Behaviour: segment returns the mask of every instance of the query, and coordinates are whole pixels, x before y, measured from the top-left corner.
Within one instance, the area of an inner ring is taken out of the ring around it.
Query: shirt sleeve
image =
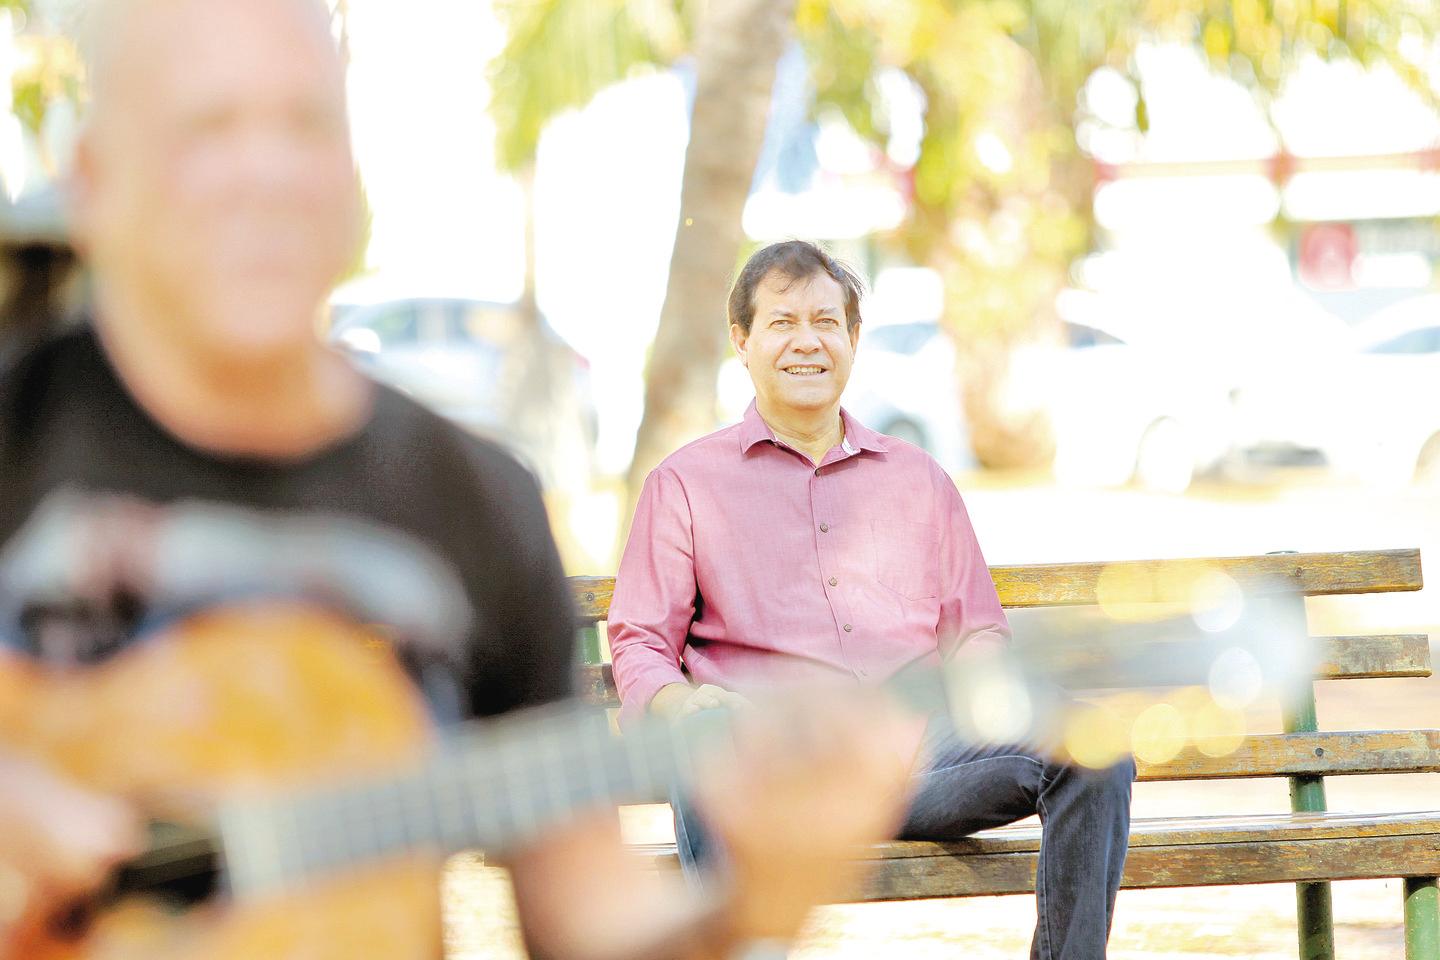
[[[939,650],[943,659],[949,659],[961,651],[974,652],[983,646],[1008,644],[1010,634],[1009,625],[961,496],[951,479],[936,466],[940,539],[941,603],[937,631]]]
[[[615,680],[622,703],[620,719],[623,726],[644,715],[655,694],[666,685],[687,682],[681,667],[681,655],[695,612],[696,585],[691,515],[683,486],[673,472],[661,466],[646,478],[619,568],[609,614],[608,631]]]

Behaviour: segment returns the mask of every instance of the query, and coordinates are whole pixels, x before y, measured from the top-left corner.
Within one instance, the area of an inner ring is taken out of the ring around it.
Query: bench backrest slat
[[[1316,673],[1316,679],[1339,679],[1429,677],[1432,671],[1431,653],[1428,634],[1315,637],[1320,660]]]
[[[1137,778],[1146,781],[1246,778],[1250,777],[1440,772],[1440,731],[1430,730],[1334,732],[1249,735],[1235,751],[1219,757],[1208,756],[1190,745],[1175,759],[1153,765],[1137,760]]]
[[[993,566],[990,571],[1003,605],[1013,608],[1096,604],[1103,577],[1107,600],[1118,602],[1161,602],[1187,599],[1174,593],[1178,589],[1187,589],[1198,569],[1214,569],[1233,577],[1242,587],[1253,588],[1272,583],[1308,596],[1415,591],[1424,587],[1419,549],[1283,554],[1247,557]],[[574,577],[571,582],[582,622],[591,623],[605,619],[614,590],[614,577]]]

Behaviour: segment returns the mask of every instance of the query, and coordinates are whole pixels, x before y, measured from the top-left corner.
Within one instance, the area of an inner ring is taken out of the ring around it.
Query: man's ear
[[[748,333],[737,324],[732,324],[729,328],[729,334],[732,345],[743,366],[748,367],[748,357],[746,351],[748,339]]]
[[[64,196],[65,214],[68,221],[71,243],[81,255],[88,254],[89,240],[95,227],[94,222],[98,214],[96,209],[97,177],[97,148],[88,130],[80,136],[76,143],[72,166]]]
[[[851,342],[852,352],[852,356],[858,347],[858,341],[862,324],[861,320],[857,319],[854,323],[850,325],[849,332],[849,337]]]

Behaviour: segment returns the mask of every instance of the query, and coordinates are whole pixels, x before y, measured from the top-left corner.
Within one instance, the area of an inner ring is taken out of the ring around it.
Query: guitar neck
[[[422,851],[449,853],[465,849],[505,850],[539,837],[550,827],[584,810],[668,800],[673,786],[690,781],[694,759],[728,726],[718,715],[696,725],[644,724],[621,739],[613,735],[603,711],[572,705],[537,709],[490,723],[473,725],[443,740],[421,768],[394,777],[235,804],[221,810],[219,824],[229,888],[238,897],[298,887],[314,877],[361,862]]]

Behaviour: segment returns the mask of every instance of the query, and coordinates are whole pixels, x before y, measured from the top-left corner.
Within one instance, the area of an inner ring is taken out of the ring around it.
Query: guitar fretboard
[[[575,704],[528,711],[499,721],[471,726],[441,741],[422,767],[390,778],[238,803],[222,810],[219,823],[229,885],[236,897],[287,890],[351,864],[421,850],[449,853],[465,849],[505,850],[539,836],[549,827],[587,809],[668,800],[673,787],[691,782],[697,757],[725,743],[726,718],[715,712],[692,724],[645,723],[622,738],[613,735],[604,711]]]

